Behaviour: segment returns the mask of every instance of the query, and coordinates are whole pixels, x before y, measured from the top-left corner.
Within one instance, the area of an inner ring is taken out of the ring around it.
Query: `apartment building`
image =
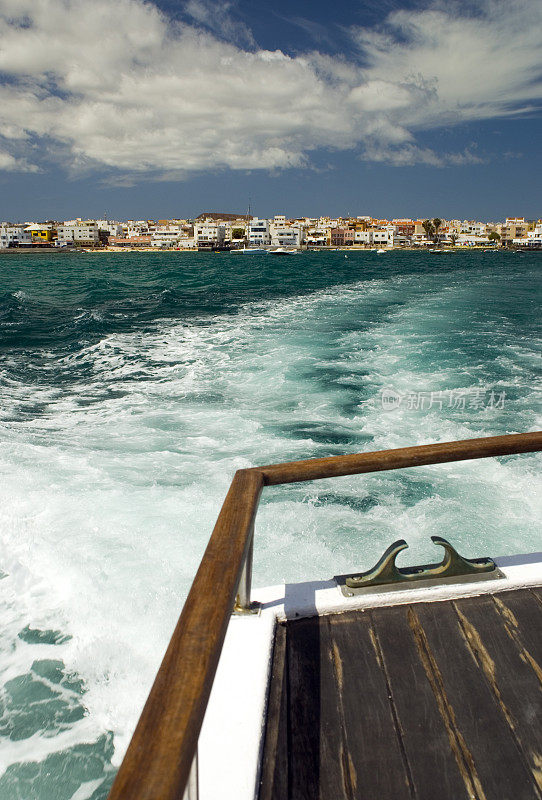
[[[122,236],[124,231],[123,226],[120,222],[104,219],[96,220],[99,231],[108,236]]]
[[[501,227],[501,244],[507,246],[513,244],[515,239],[519,239],[525,237],[529,227],[524,217],[512,217],[506,219],[505,223]]]
[[[396,219],[392,220],[392,224],[396,235],[410,239],[414,235],[417,221],[411,219],[405,218],[400,219]]]
[[[526,235],[524,236],[513,239],[513,244],[529,248],[535,248],[537,249],[542,248],[542,220],[538,220],[534,225],[531,230],[527,230]]]
[[[271,224],[268,219],[252,218],[248,225],[248,239],[250,247],[259,247],[271,245]]]
[[[218,222],[211,220],[204,220],[206,221],[194,223],[194,241],[197,248],[205,249],[215,247],[221,247],[225,244],[226,238],[226,223]]]
[[[394,243],[395,229],[393,225],[387,225],[384,227],[372,229],[372,243],[378,247],[393,247]]]
[[[330,233],[331,246],[336,247],[352,246],[355,241],[355,236],[356,232],[352,229],[343,227],[332,227]]]
[[[8,223],[0,224],[0,249],[4,249],[22,246],[26,246],[31,245],[32,241],[31,231],[26,230],[26,225],[12,225]]]
[[[57,246],[72,244],[76,246],[96,246],[100,241],[98,222],[94,221],[73,220],[57,226]]]
[[[300,225],[289,225],[284,221],[277,222],[276,218],[270,226],[271,245],[281,247],[299,247],[304,243],[306,236],[306,229]]]

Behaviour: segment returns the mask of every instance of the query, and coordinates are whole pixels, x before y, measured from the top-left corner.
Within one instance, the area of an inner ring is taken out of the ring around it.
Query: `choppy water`
[[[234,471],[248,465],[540,428],[540,255],[499,253],[421,254],[333,253],[278,258],[229,254],[4,255],[0,259],[0,571],[0,681],[0,800],[99,800],[105,796],[145,698]],[[468,556],[542,550],[538,456],[529,455],[279,487],[265,492],[256,526],[255,584],[319,578],[370,566],[394,538],[405,537],[412,546],[404,563],[436,559],[429,535],[446,535]],[[391,397],[392,410],[382,408],[382,390]]]

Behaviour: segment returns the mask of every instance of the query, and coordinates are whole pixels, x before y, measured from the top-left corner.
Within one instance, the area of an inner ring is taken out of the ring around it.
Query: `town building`
[[[116,221],[101,219],[96,221],[98,228],[99,232],[107,235],[107,237],[112,236],[123,236],[123,227],[122,223]]]
[[[195,222],[194,227],[194,238],[195,244],[198,249],[212,249],[218,247],[224,247],[226,244],[226,227],[225,223],[213,221],[209,218],[202,222]]]
[[[13,225],[8,223],[0,224],[0,249],[4,249],[24,246],[28,246],[32,244],[32,239],[31,232],[26,229],[26,225]]]
[[[331,246],[336,247],[340,247],[353,246],[355,239],[355,232],[353,229],[342,227],[332,227],[330,233]]]
[[[515,238],[511,241],[514,245],[518,245],[522,247],[538,249],[542,249],[542,220],[538,220],[534,225],[532,229],[527,231],[525,236]]]
[[[248,225],[248,242],[250,247],[261,247],[271,245],[271,239],[270,222],[268,219],[252,218]]]
[[[509,217],[501,227],[501,244],[504,246],[508,246],[514,243],[515,238],[516,239],[522,238],[527,235],[528,225],[524,217]]]
[[[304,243],[306,236],[306,231],[304,227],[298,224],[294,225],[287,224],[284,217],[280,218],[275,217],[270,226],[271,245],[279,247],[292,247],[299,248]]]
[[[56,226],[52,223],[33,223],[26,226],[26,230],[30,235],[32,244],[37,245],[41,245],[50,244],[56,236]]]
[[[89,246],[93,247],[98,245],[100,241],[98,222],[94,221],[85,221],[78,219],[77,220],[69,221],[57,226],[57,246],[64,246],[70,244],[76,246]]]
[[[109,237],[109,245],[113,247],[132,248],[150,248],[152,245],[152,237],[149,235],[139,235],[141,236],[121,237]]]

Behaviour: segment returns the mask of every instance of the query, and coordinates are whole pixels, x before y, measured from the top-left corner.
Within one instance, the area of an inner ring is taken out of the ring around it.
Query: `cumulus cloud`
[[[412,130],[521,113],[540,107],[542,96],[542,4],[537,0],[479,0],[469,6],[459,2],[442,3],[421,11],[401,10],[391,13],[380,30],[356,29],[352,34],[367,65],[367,74],[376,81],[410,80],[410,76],[434,90],[427,103],[413,103],[401,116],[403,123]]]
[[[0,169],[35,169],[36,153],[63,163],[70,172],[100,169],[102,174],[176,179],[191,172],[212,169],[275,169],[308,165],[312,151],[323,148],[352,150],[367,159],[402,165],[472,163],[480,157],[472,153],[438,154],[416,143],[417,132],[441,126],[520,113],[539,106],[542,96],[540,27],[542,12],[541,0],[479,0],[476,15],[450,3],[419,11],[392,11],[379,30],[352,29],[353,50],[348,59],[311,53],[294,56],[257,49],[249,30],[232,16],[233,3],[226,3],[222,15],[206,0],[191,0],[184,6],[192,25],[169,18],[155,6],[142,0],[0,0],[0,136],[6,145]]]

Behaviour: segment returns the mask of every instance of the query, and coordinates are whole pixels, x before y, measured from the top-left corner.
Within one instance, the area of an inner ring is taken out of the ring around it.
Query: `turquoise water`
[[[3,255],[0,259],[0,547],[1,593],[0,800],[79,800],[104,798],[140,711],[234,471],[254,464],[528,430],[540,429],[540,253],[333,253],[276,258],[256,255],[167,253]],[[429,538],[433,533],[447,536],[467,557],[542,550],[538,456],[523,455],[267,489],[256,524],[255,585],[321,578],[370,566],[392,540],[404,536],[411,546],[402,563],[436,560]],[[392,399],[391,408],[383,408],[382,392]]]

